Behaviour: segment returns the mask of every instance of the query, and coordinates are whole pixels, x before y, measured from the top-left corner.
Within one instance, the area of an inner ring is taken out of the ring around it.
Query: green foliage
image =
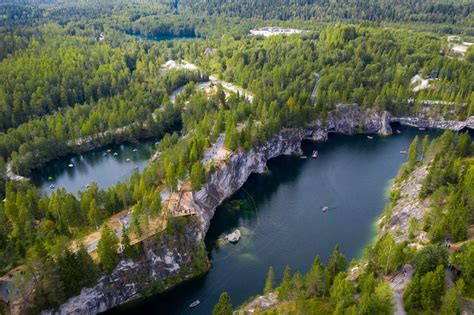
[[[435,270],[439,266],[447,266],[448,259],[448,255],[447,251],[445,247],[441,245],[428,245],[417,252],[414,258],[414,265],[416,269],[416,274],[420,275],[424,275],[429,272]]]
[[[287,298],[288,298],[291,288],[291,268],[287,265],[284,270],[283,277],[279,287],[278,287],[277,291],[278,295],[278,299],[281,301]]]
[[[354,288],[351,282],[347,279],[347,275],[343,272],[341,272],[336,275],[330,290],[331,301],[337,310],[345,309],[355,303],[355,299],[353,295],[354,291]]]
[[[454,255],[453,263],[461,269],[461,277],[464,282],[466,290],[471,297],[474,293],[474,263],[473,265],[474,257],[474,241],[470,241],[463,246],[459,252]]]
[[[270,293],[273,291],[275,279],[273,278],[275,277],[274,272],[272,266],[270,266],[268,272],[265,282],[265,285],[263,293],[266,294]]]
[[[440,297],[443,296],[445,289],[445,283],[444,279],[445,275],[443,265],[439,265],[434,271],[430,271],[423,275],[421,272],[417,272],[408,286],[404,294],[404,304],[408,314],[419,310],[434,311],[439,309],[441,302]]]
[[[215,306],[212,312],[212,315],[232,315],[233,309],[232,311],[232,306],[229,295],[228,296],[227,292],[224,292],[220,295],[218,303]]]
[[[457,282],[455,286],[448,289],[442,299],[442,306],[440,310],[440,314],[445,315],[457,315],[461,314],[461,298],[464,284],[462,280]]]
[[[205,170],[201,162],[197,161],[193,165],[191,169],[190,176],[191,183],[192,189],[197,192],[206,181],[206,177]]]
[[[371,284],[363,286],[361,293],[359,308],[359,314],[368,314],[366,315],[375,314],[393,314],[394,308],[393,294],[388,283],[384,281],[379,281],[375,282],[371,273],[368,277],[372,277],[371,281],[368,282]]]
[[[417,160],[418,154],[418,136],[419,135],[415,136],[411,144],[410,145],[408,152],[408,159],[407,163],[406,172],[411,172],[414,168],[415,164]]]
[[[100,239],[97,246],[97,252],[102,266],[107,273],[113,270],[119,261],[119,257],[117,252],[118,250],[118,239],[114,232],[111,228],[106,225],[101,227]]]
[[[338,244],[337,244],[334,249],[327,267],[329,284],[333,283],[334,279],[339,273],[344,271],[347,267],[347,261],[345,257],[341,252]]]

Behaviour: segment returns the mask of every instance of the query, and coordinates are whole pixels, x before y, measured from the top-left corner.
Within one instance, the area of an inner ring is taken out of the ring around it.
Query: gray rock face
[[[469,116],[466,120],[462,121],[446,120],[434,120],[429,118],[425,119],[426,118],[412,117],[393,117],[390,122],[397,122],[401,124],[416,127],[430,128],[443,129],[449,129],[455,131],[459,131],[466,128],[470,129],[474,129],[474,116]]]
[[[143,245],[145,252],[141,261],[121,260],[111,274],[100,278],[97,285],[92,288],[84,288],[79,295],[70,299],[57,309],[41,312],[45,314],[58,315],[75,314],[79,315],[88,314],[96,314],[110,309],[116,306],[138,298],[143,290],[151,285],[165,288],[164,280],[174,276],[182,275],[185,279],[191,277],[193,270],[192,258],[197,246],[202,246],[197,236],[201,233],[199,225],[195,219],[187,225],[183,233],[171,230],[162,237],[145,240]]]
[[[325,122],[318,120],[311,124],[311,133],[309,137],[310,138],[317,141],[326,141],[329,133],[340,133],[344,134],[365,133],[378,133],[382,135],[389,135],[393,132],[390,126],[391,116],[387,111],[380,113],[362,109],[356,104],[339,104],[335,110],[329,113]]]

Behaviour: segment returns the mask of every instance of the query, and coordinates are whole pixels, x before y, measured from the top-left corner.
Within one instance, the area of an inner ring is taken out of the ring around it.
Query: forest
[[[454,31],[472,36],[472,3],[456,1],[402,1],[385,8],[385,1],[273,1],[270,9],[263,2],[197,1],[101,1],[92,7],[88,1],[14,1],[0,4],[0,172],[0,275],[22,265],[26,272],[14,280],[20,289],[32,282],[36,293],[31,313],[57,306],[113,269],[121,257],[140,257],[140,246],[131,247],[130,242],[150,229],[150,222],[165,215],[160,194],[163,190],[175,191],[182,183],[188,183],[193,191],[199,190],[215,170],[215,165],[201,163],[204,152],[225,132],[225,148],[231,151],[248,150],[263,143],[284,128],[303,127],[315,119],[322,119],[340,103],[356,103],[368,111],[387,111],[399,116],[424,115],[428,117],[463,120],[474,114],[474,52],[472,46],[463,58],[450,56],[446,35]],[[87,150],[90,142],[96,147],[146,138],[159,139],[159,158],[140,173],[136,172],[127,180],[103,190],[93,183],[78,195],[60,188],[48,195],[29,181],[15,182],[6,177],[7,164],[13,173],[27,176],[48,162],[62,156]],[[432,198],[436,205],[427,217],[423,228],[438,244],[447,233],[457,240],[465,240],[465,224],[472,224],[472,156],[472,140],[466,135],[447,134],[432,142],[424,160],[434,159],[423,188],[423,196]],[[293,274],[287,270],[278,291],[282,300],[303,299],[301,307],[321,307],[326,310],[349,309],[370,313],[377,311],[367,298],[375,293],[382,307],[389,307],[386,285],[376,277],[381,271],[381,251],[394,241],[387,235],[367,253],[373,265],[358,283],[348,285],[345,275],[347,265],[337,248],[327,267],[317,259],[309,275]],[[196,83],[208,80],[210,74],[250,91],[254,97],[251,102],[236,94],[227,95],[222,85],[212,86],[213,93],[196,89]],[[269,23],[308,30],[300,35],[265,37],[249,36],[249,30]],[[106,224],[111,216],[127,209],[131,212],[131,227],[120,240]],[[72,250],[71,243],[99,230],[102,237],[94,260],[83,246]],[[167,60],[184,60],[196,64],[200,70],[162,69]],[[417,74],[431,79],[430,88],[415,92],[409,80]],[[419,283],[435,281],[437,269],[435,265],[419,273]],[[396,249],[399,254],[390,266],[392,272],[415,254]],[[473,247],[469,244],[455,263],[468,269]],[[190,36],[194,39],[171,41],[153,41],[145,39],[163,35]],[[429,305],[435,311],[444,305],[421,304],[414,303],[406,307],[417,310]],[[466,274],[465,289],[472,293],[472,275]],[[173,103],[169,97],[179,88],[185,88]],[[412,294],[425,294],[414,281]],[[406,168],[411,171],[417,164],[416,155]],[[361,300],[353,300],[353,292],[361,293]],[[313,95],[317,75],[321,78]],[[273,281],[269,280],[268,291],[273,289]]]

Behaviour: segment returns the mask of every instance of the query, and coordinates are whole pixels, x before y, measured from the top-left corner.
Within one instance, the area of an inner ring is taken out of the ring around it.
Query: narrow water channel
[[[111,312],[121,314],[210,314],[222,291],[229,293],[234,306],[239,305],[253,295],[261,293],[269,266],[273,266],[279,283],[284,268],[287,264],[295,271],[306,272],[317,254],[326,264],[335,245],[339,244],[349,260],[360,257],[363,249],[371,240],[374,235],[373,223],[382,211],[386,201],[386,190],[402,163],[406,162],[406,155],[401,155],[398,151],[407,149],[415,135],[433,137],[442,133],[438,130],[419,131],[415,128],[394,126],[402,132],[388,137],[375,136],[372,141],[365,135],[346,136],[332,134],[325,143],[303,142],[303,150],[309,157],[315,148],[321,153],[318,158],[301,159],[295,156],[282,156],[268,161],[268,174],[253,174],[240,190],[218,207],[206,238],[206,244],[213,264],[211,270],[204,276],[184,284],[166,293],[120,307]],[[219,247],[216,241],[218,237],[231,232],[238,227],[243,235],[238,243]],[[188,304],[197,299],[202,302],[198,307],[190,309]],[[330,208],[325,214],[319,209],[328,204]]]

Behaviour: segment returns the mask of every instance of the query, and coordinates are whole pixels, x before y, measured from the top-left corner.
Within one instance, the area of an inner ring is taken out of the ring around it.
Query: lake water
[[[54,184],[54,189],[61,187],[65,188],[69,191],[75,193],[79,190],[85,189],[86,185],[93,181],[97,183],[99,187],[106,188],[115,184],[119,181],[127,180],[135,169],[142,170],[147,164],[155,149],[155,141],[148,140],[133,144],[126,143],[118,145],[110,145],[97,150],[90,151],[80,155],[70,155],[50,162],[40,169],[32,173],[31,180],[38,186],[48,193],[53,190],[49,187]]]
[[[290,265],[293,271],[306,272],[317,254],[326,264],[335,245],[339,244],[342,250],[349,260],[360,257],[364,248],[375,235],[374,222],[381,213],[387,201],[387,191],[401,164],[405,162],[407,157],[400,154],[399,150],[407,150],[414,136],[428,134],[432,137],[442,133],[434,130],[421,131],[396,125],[403,132],[389,137],[374,136],[372,141],[364,135],[347,136],[331,134],[327,143],[303,142],[303,150],[308,157],[315,148],[321,153],[317,159],[301,159],[295,156],[282,156],[268,161],[268,174],[253,174],[240,190],[218,207],[206,238],[206,243],[212,263],[210,271],[204,276],[181,285],[165,294],[158,295],[120,307],[110,312],[121,314],[210,314],[222,291],[229,292],[234,307],[239,305],[252,296],[262,292],[268,267],[273,265],[278,283],[286,265]],[[219,247],[216,242],[217,238],[231,232],[238,227],[244,235],[236,245],[230,244]],[[202,302],[197,308],[189,309],[189,304],[198,298]],[[320,210],[322,205],[329,205],[330,209],[325,214]]]
[[[199,37],[188,35],[162,35],[154,36],[136,35],[131,35],[141,40],[160,41],[169,41],[192,40],[196,39]]]

